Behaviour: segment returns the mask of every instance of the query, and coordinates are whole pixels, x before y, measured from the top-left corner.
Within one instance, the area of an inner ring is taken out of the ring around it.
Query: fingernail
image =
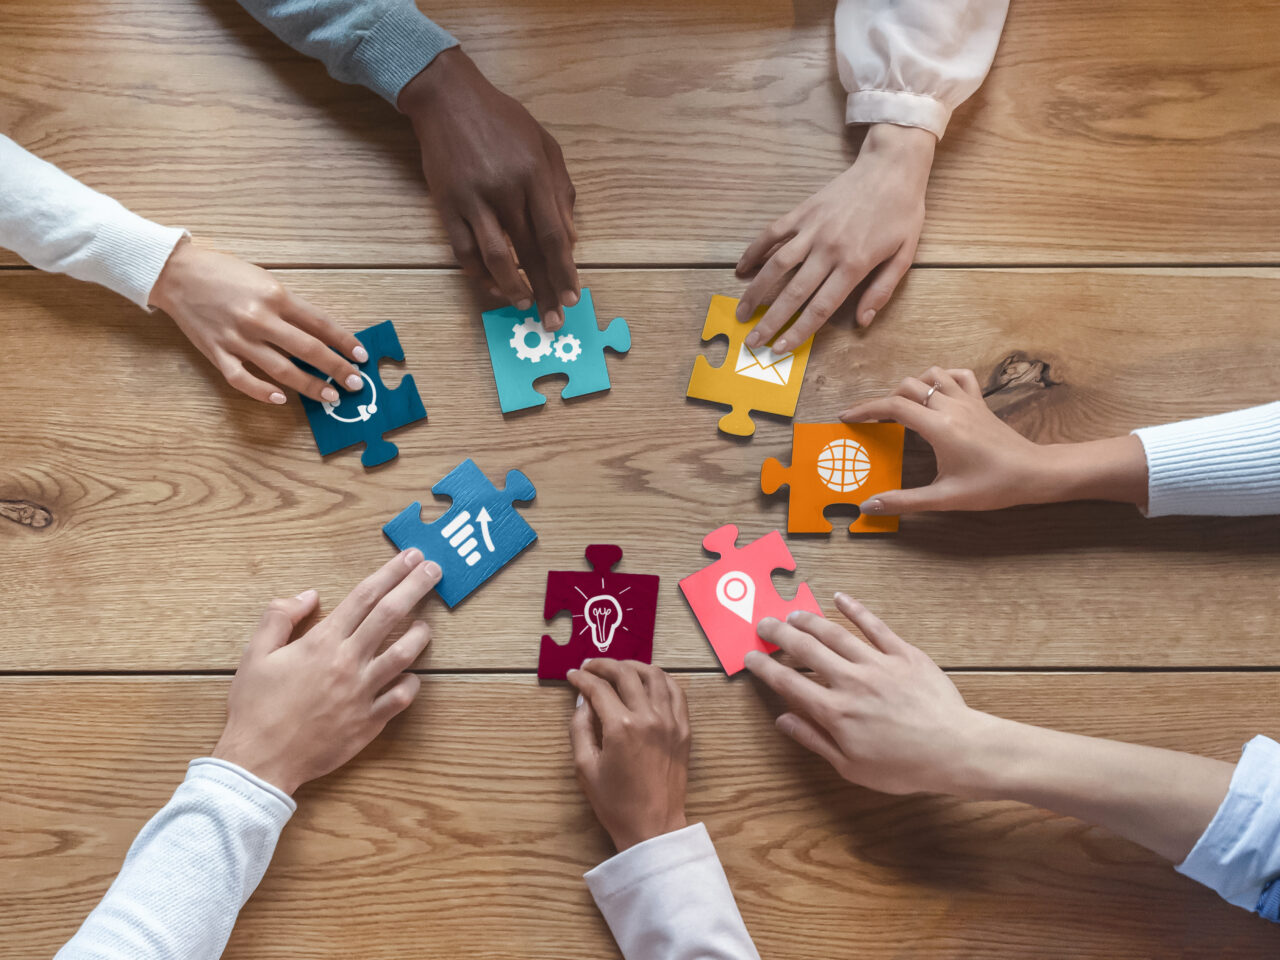
[[[882,514],[886,511],[883,503],[880,499],[876,498],[859,505],[860,512],[873,515]]]
[[[546,310],[543,315],[542,320],[544,327],[549,327],[561,320],[560,314],[554,310]]]
[[[369,358],[367,350],[362,346],[358,346],[353,350],[352,355],[358,363],[366,363]]]
[[[407,566],[411,567],[415,566],[422,561],[423,555],[418,548],[409,548],[401,554]]]
[[[287,402],[284,394],[279,392],[274,392],[269,397],[269,401],[274,404],[281,405]]]
[[[773,344],[772,348],[773,352],[780,354],[786,352],[788,343],[785,339],[779,339]]]
[[[585,701],[584,697],[580,692],[576,699],[575,708],[580,708],[584,705]]]
[[[353,374],[348,376],[345,382],[348,389],[352,391],[356,391],[362,388],[363,382],[362,378],[357,374]]]
[[[869,308],[863,312],[860,318],[860,323],[863,327],[870,325],[870,324],[876,315],[876,310]]]
[[[576,305],[579,302],[580,296],[576,291],[568,290],[561,294],[560,302],[562,306],[568,307]]]
[[[755,656],[761,656],[762,654],[757,650],[749,650],[744,657],[744,666],[749,667],[750,663]]]
[[[487,289],[488,294],[493,297],[500,297],[500,290],[495,286],[489,286]]]
[[[757,628],[767,625],[777,624],[781,622],[773,617],[765,617],[757,622]]]
[[[840,591],[836,591],[833,596],[833,599],[838,602],[847,600],[849,599],[848,595]]]
[[[434,561],[426,561],[423,565],[424,571],[434,580],[438,580],[442,574],[441,568]]]
[[[321,390],[321,395],[324,400],[332,402],[338,400],[339,396],[337,392],[334,388],[327,386]]]
[[[787,616],[787,621],[790,623],[795,622],[805,612],[797,610],[790,612]]]
[[[760,344],[761,338],[757,333],[752,333],[746,338],[745,343],[749,348],[756,349]]]
[[[745,305],[740,302],[738,306],[735,309],[735,317],[740,321],[745,321],[748,315],[745,308]]]
[[[304,591],[296,596],[295,599],[302,601],[309,601],[316,595],[317,591],[313,588]]]
[[[532,305],[532,301],[527,298],[522,298],[516,302],[515,306],[520,310],[528,310]]]
[[[776,725],[781,732],[789,734],[795,725],[794,720],[788,715],[785,714],[777,718]]]

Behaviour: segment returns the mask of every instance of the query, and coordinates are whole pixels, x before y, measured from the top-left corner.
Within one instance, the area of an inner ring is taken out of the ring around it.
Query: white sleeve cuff
[[[1265,885],[1280,873],[1280,744],[1259,735],[1246,744],[1232,777],[1229,791],[1212,820],[1185,860],[1176,867],[1177,871],[1214,890],[1224,899],[1237,906],[1254,912]]]
[[[296,802],[287,794],[275,786],[237,765],[217,758],[205,757],[190,761],[185,782],[200,782],[218,786],[231,792],[241,799],[247,801],[262,811],[272,825],[281,830],[296,810]]]
[[[1142,443],[1148,460],[1148,516],[1183,515],[1242,516],[1280,513],[1280,402],[1199,419],[1133,430]]]
[[[704,825],[697,823],[630,847],[587,873],[585,879],[626,960],[760,960],[743,923],[724,872]]]
[[[903,91],[873,90],[859,90],[848,95],[846,111],[846,124],[863,124],[886,123],[924,128],[941,140],[951,115],[951,109],[941,101],[931,96]]]
[[[178,242],[189,234],[185,229],[165,227],[123,209],[118,219],[102,223],[86,250],[86,257],[96,266],[92,280],[124,296],[142,308],[151,311],[150,294]]]

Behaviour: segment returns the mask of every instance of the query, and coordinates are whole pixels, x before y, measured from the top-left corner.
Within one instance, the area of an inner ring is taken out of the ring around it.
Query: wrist
[[[931,132],[922,128],[888,123],[877,123],[869,127],[857,158],[879,158],[923,172],[927,175],[931,167],[936,149],[937,139]]]
[[[209,756],[235,765],[277,788],[291,797],[304,781],[289,769],[287,764],[276,758],[272,758],[259,750],[255,750],[252,744],[239,742],[235,736],[225,731]]]
[[[1028,734],[1034,728],[978,711],[972,709],[958,748],[951,752],[956,764],[946,772],[945,782],[939,791],[968,800],[991,800],[1005,798],[1015,793],[1018,774],[1024,767],[1025,744]]]
[[[185,262],[193,256],[196,249],[193,245],[189,236],[183,236],[175,245],[151,289],[148,299],[148,306],[159,308],[167,313],[172,313],[170,308],[177,298],[177,290],[180,285],[178,278]]]
[[[1100,500],[1132,503],[1142,508],[1146,506],[1148,482],[1145,450],[1137,436],[1130,435],[1097,441],[1044,445],[1040,447],[1039,479],[1035,491],[1036,499],[1027,502],[1045,503],[1078,500]]]
[[[651,839],[682,829],[687,826],[688,822],[682,810],[662,821],[641,825],[630,825],[609,832],[615,848],[619,853],[631,847]]]
[[[415,122],[429,118],[444,97],[459,86],[481,75],[474,63],[459,47],[452,47],[441,52],[400,90],[396,103],[397,109]]]

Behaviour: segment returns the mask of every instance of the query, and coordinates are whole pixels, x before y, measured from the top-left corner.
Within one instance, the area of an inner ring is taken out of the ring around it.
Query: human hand
[[[423,173],[459,263],[465,274],[522,310],[537,302],[544,326],[552,332],[563,326],[563,307],[577,304],[580,290],[573,249],[577,237],[572,214],[576,195],[558,144],[519,102],[495,88],[465,53],[456,47],[442,52],[400,92],[398,108],[410,118],[421,147]],[[529,281],[520,278],[516,255]]]
[[[823,326],[857,286],[867,280],[855,312],[857,322],[865,328],[886,304],[911,264],[924,222],[924,199],[936,144],[935,135],[918,128],[879,124],[872,126],[854,164],[819,191],[765,229],[745,251],[735,269],[739,278],[753,278],[739,302],[736,317],[743,322],[776,291],[781,290],[745,342],[753,348],[766,344],[803,305],[805,307],[793,326],[772,347],[778,354],[797,346]]]
[[[941,792],[965,794],[971,756],[982,748],[983,732],[991,718],[968,707],[950,679],[926,654],[900,638],[861,604],[838,592],[834,598],[838,609],[861,631],[866,641],[835,623],[801,610],[783,622],[769,617],[758,624],[757,633],[815,672],[806,676],[759,651],[748,652],[745,667],[783,698],[790,709],[776,720],[780,730],[826,760],[847,780],[886,793]]]
[[[289,387],[317,401],[337,401],[340,395],[334,387],[298,368],[288,357],[297,357],[323,372],[347,390],[360,391],[364,382],[355,366],[334,350],[360,363],[369,357],[355,336],[346,331],[316,307],[285,289],[269,272],[235,257],[200,248],[184,237],[175,248],[151,291],[150,304],[163,310],[234,388],[257,400],[277,404],[287,402],[281,386]],[[249,363],[274,383],[250,372]]]
[[[928,510],[993,510],[1021,504],[1047,503],[1075,499],[1102,499],[1147,504],[1147,468],[1145,452],[1138,437],[1126,436],[1075,444],[1037,444],[1018,434],[988,409],[975,374],[965,369],[945,370],[935,365],[916,378],[906,377],[889,396],[855,405],[839,416],[849,423],[886,419],[895,420],[922,436],[932,446],[937,462],[937,477],[927,486],[879,493],[858,506],[861,512],[871,515],[896,515]]]
[[[398,555],[361,583],[325,618],[292,643],[292,630],[317,607],[318,595],[311,589],[291,599],[272,601],[248,645],[230,688],[226,726],[211,756],[233,762],[291,794],[303,783],[322,776],[345,764],[378,735],[388,721],[408,707],[419,691],[420,678],[405,671],[429,644],[431,631],[423,621],[415,622],[401,637],[379,652],[390,632],[437,583],[442,573],[434,562],[424,562],[420,550],[410,549]]]
[[[568,674],[567,680],[583,695],[571,721],[570,734],[577,777],[586,797],[619,852],[640,842],[687,826],[684,811],[690,743],[687,701],[678,683],[659,668],[637,662],[594,659]]]

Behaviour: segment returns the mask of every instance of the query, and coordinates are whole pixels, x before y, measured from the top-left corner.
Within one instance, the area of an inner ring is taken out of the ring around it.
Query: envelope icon
[[[735,373],[780,386],[786,386],[794,361],[794,353],[775,354],[767,345],[752,349],[743,344],[735,365]]]

